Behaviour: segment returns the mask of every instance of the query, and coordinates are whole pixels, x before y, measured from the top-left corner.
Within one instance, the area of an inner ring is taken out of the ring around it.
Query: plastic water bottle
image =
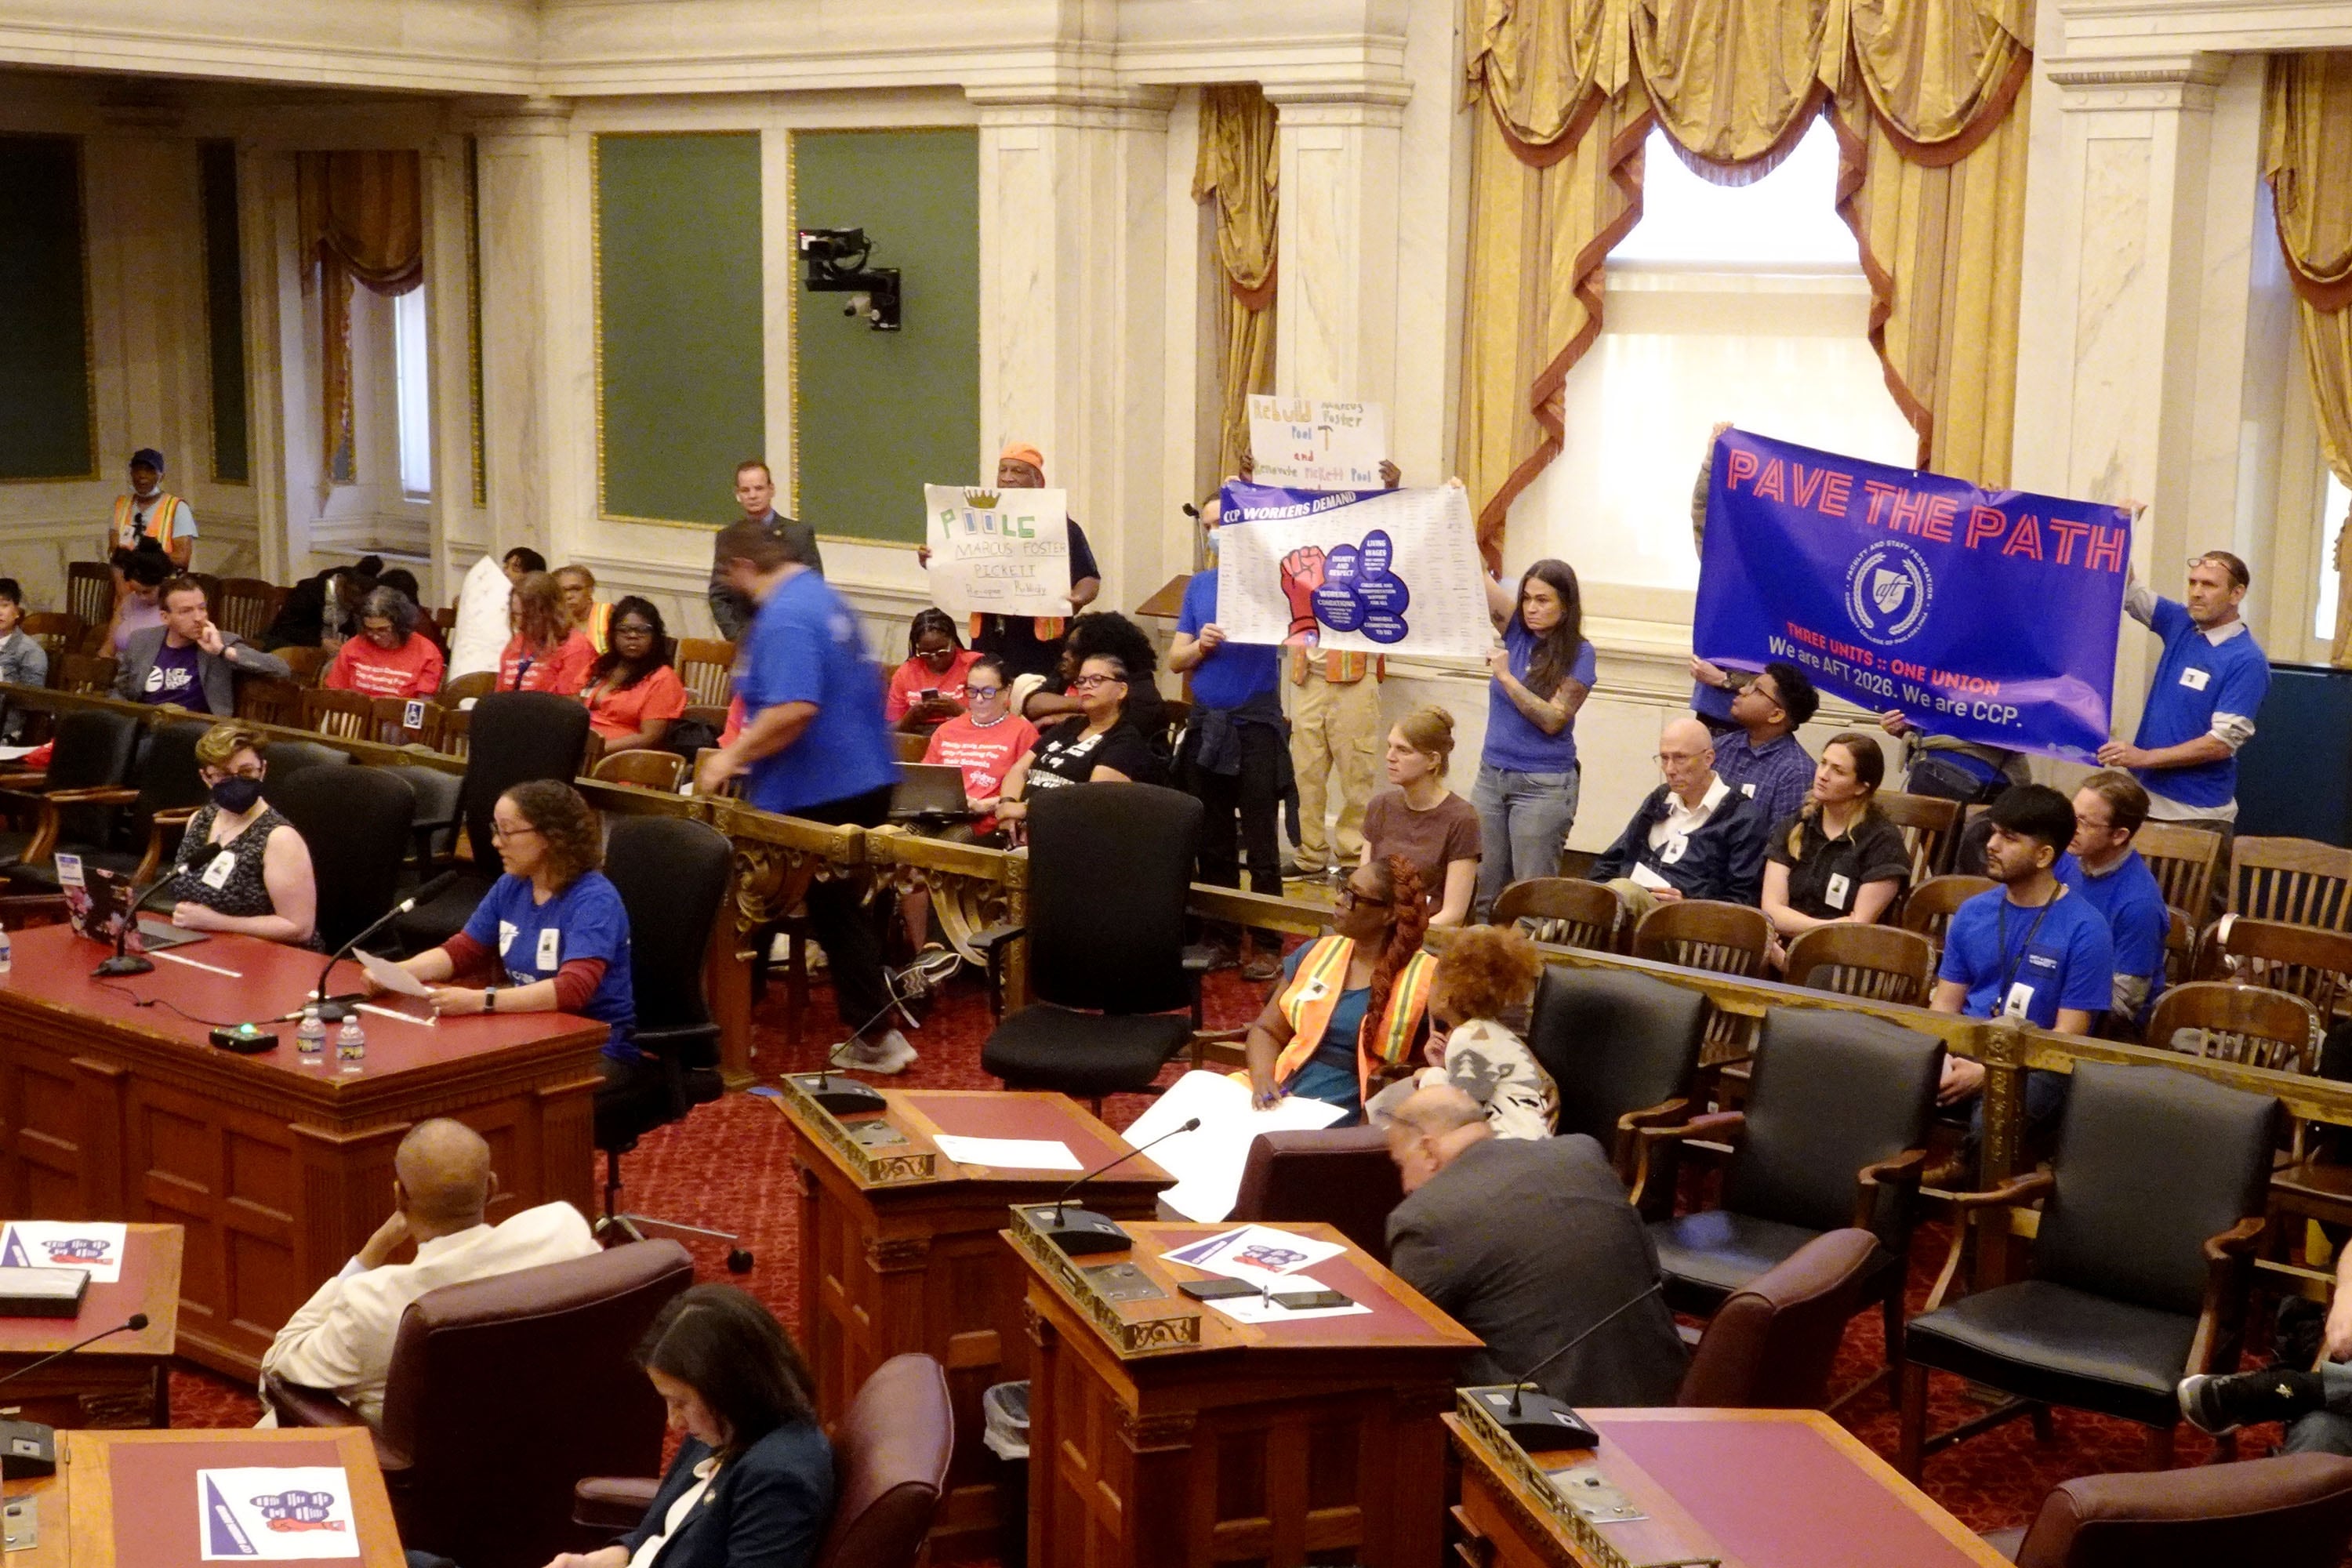
[[[325,1029],[317,1003],[305,1005],[297,1031],[298,1053],[303,1066],[316,1066],[322,1064],[325,1043]]]
[[[346,1014],[336,1040],[340,1072],[355,1073],[362,1071],[366,1051],[366,1038],[355,1010]]]

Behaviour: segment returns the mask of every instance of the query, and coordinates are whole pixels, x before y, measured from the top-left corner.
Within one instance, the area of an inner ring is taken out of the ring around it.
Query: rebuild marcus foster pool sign
[[[2130,539],[2130,514],[2115,506],[1976,487],[1956,479],[1831,454],[1734,429],[1718,437],[1714,455],[1694,630],[1694,651],[1716,663],[1751,670],[1781,659],[1804,668],[1817,687],[1877,712],[1897,708],[1924,729],[1957,739],[2091,763],[2108,736],[2113,675]]]

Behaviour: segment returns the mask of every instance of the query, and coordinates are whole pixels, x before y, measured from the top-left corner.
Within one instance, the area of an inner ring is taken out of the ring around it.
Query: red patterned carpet
[[[652,1134],[624,1163],[625,1207],[689,1223],[737,1229],[757,1259],[744,1283],[790,1324],[797,1322],[796,1196],[786,1124],[766,1100],[738,1094],[698,1110],[687,1123]],[[2042,1447],[2021,1420],[1948,1450],[1927,1462],[1926,1489],[1971,1528],[1985,1530],[2027,1523],[2049,1488],[2073,1476],[2142,1468],[2141,1429],[2126,1423],[2059,1410],[2054,1441]],[[923,1056],[898,1082],[913,1088],[994,1088],[978,1064],[989,1021],[985,1003],[976,986],[959,984],[912,1038]],[[249,1425],[260,1413],[250,1391],[205,1373],[184,1369],[173,1376],[173,1424],[184,1426]],[[822,1023],[797,1054],[785,1047],[780,988],[761,1006],[757,1032],[758,1067],[763,1074],[814,1068],[834,1036],[829,997],[821,987],[811,1015]],[[1207,1012],[1212,1026],[1245,1024],[1260,1006],[1260,993],[1227,971],[1211,978]],[[1893,1457],[1897,1424],[1890,1398],[1878,1391],[1844,1412],[1847,1424],[1877,1452]],[[1882,1340],[1875,1312],[1856,1318],[1843,1351],[1839,1386],[1856,1380],[1878,1363]],[[1939,1430],[1980,1411],[1958,1381],[1938,1376],[1931,1385],[1932,1426]],[[1945,1232],[1924,1232],[1915,1251],[1911,1305],[1918,1306],[1941,1259]],[[703,1278],[725,1279],[723,1243],[688,1241]],[[1108,1102],[1106,1119],[1122,1128],[1142,1111],[1146,1097],[1125,1095]],[[2191,1465],[2209,1457],[2210,1443],[2184,1425],[2178,1462]],[[2250,1433],[2243,1452],[2250,1458],[2268,1451],[2276,1428]]]

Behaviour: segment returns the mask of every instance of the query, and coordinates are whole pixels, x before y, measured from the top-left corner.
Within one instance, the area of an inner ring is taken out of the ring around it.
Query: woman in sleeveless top
[[[211,793],[211,802],[194,815],[182,839],[169,887],[174,902],[171,922],[183,929],[240,933],[294,945],[315,946],[315,877],[306,844],[289,820],[261,800],[264,770],[258,733],[229,723],[209,730],[195,748],[200,775]]]

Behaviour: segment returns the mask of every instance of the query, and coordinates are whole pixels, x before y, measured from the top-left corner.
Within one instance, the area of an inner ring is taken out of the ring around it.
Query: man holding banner
[[[2201,554],[2189,565],[2186,605],[2161,598],[2133,576],[2125,592],[2124,610],[2163,639],[2164,647],[2133,744],[2111,742],[2098,751],[2102,763],[2130,769],[2149,795],[2149,816],[2158,820],[2229,833],[2235,820],[2236,753],[2251,737],[2269,681],[2269,663],[2238,613],[2251,579],[2243,561],[2226,551]]]

